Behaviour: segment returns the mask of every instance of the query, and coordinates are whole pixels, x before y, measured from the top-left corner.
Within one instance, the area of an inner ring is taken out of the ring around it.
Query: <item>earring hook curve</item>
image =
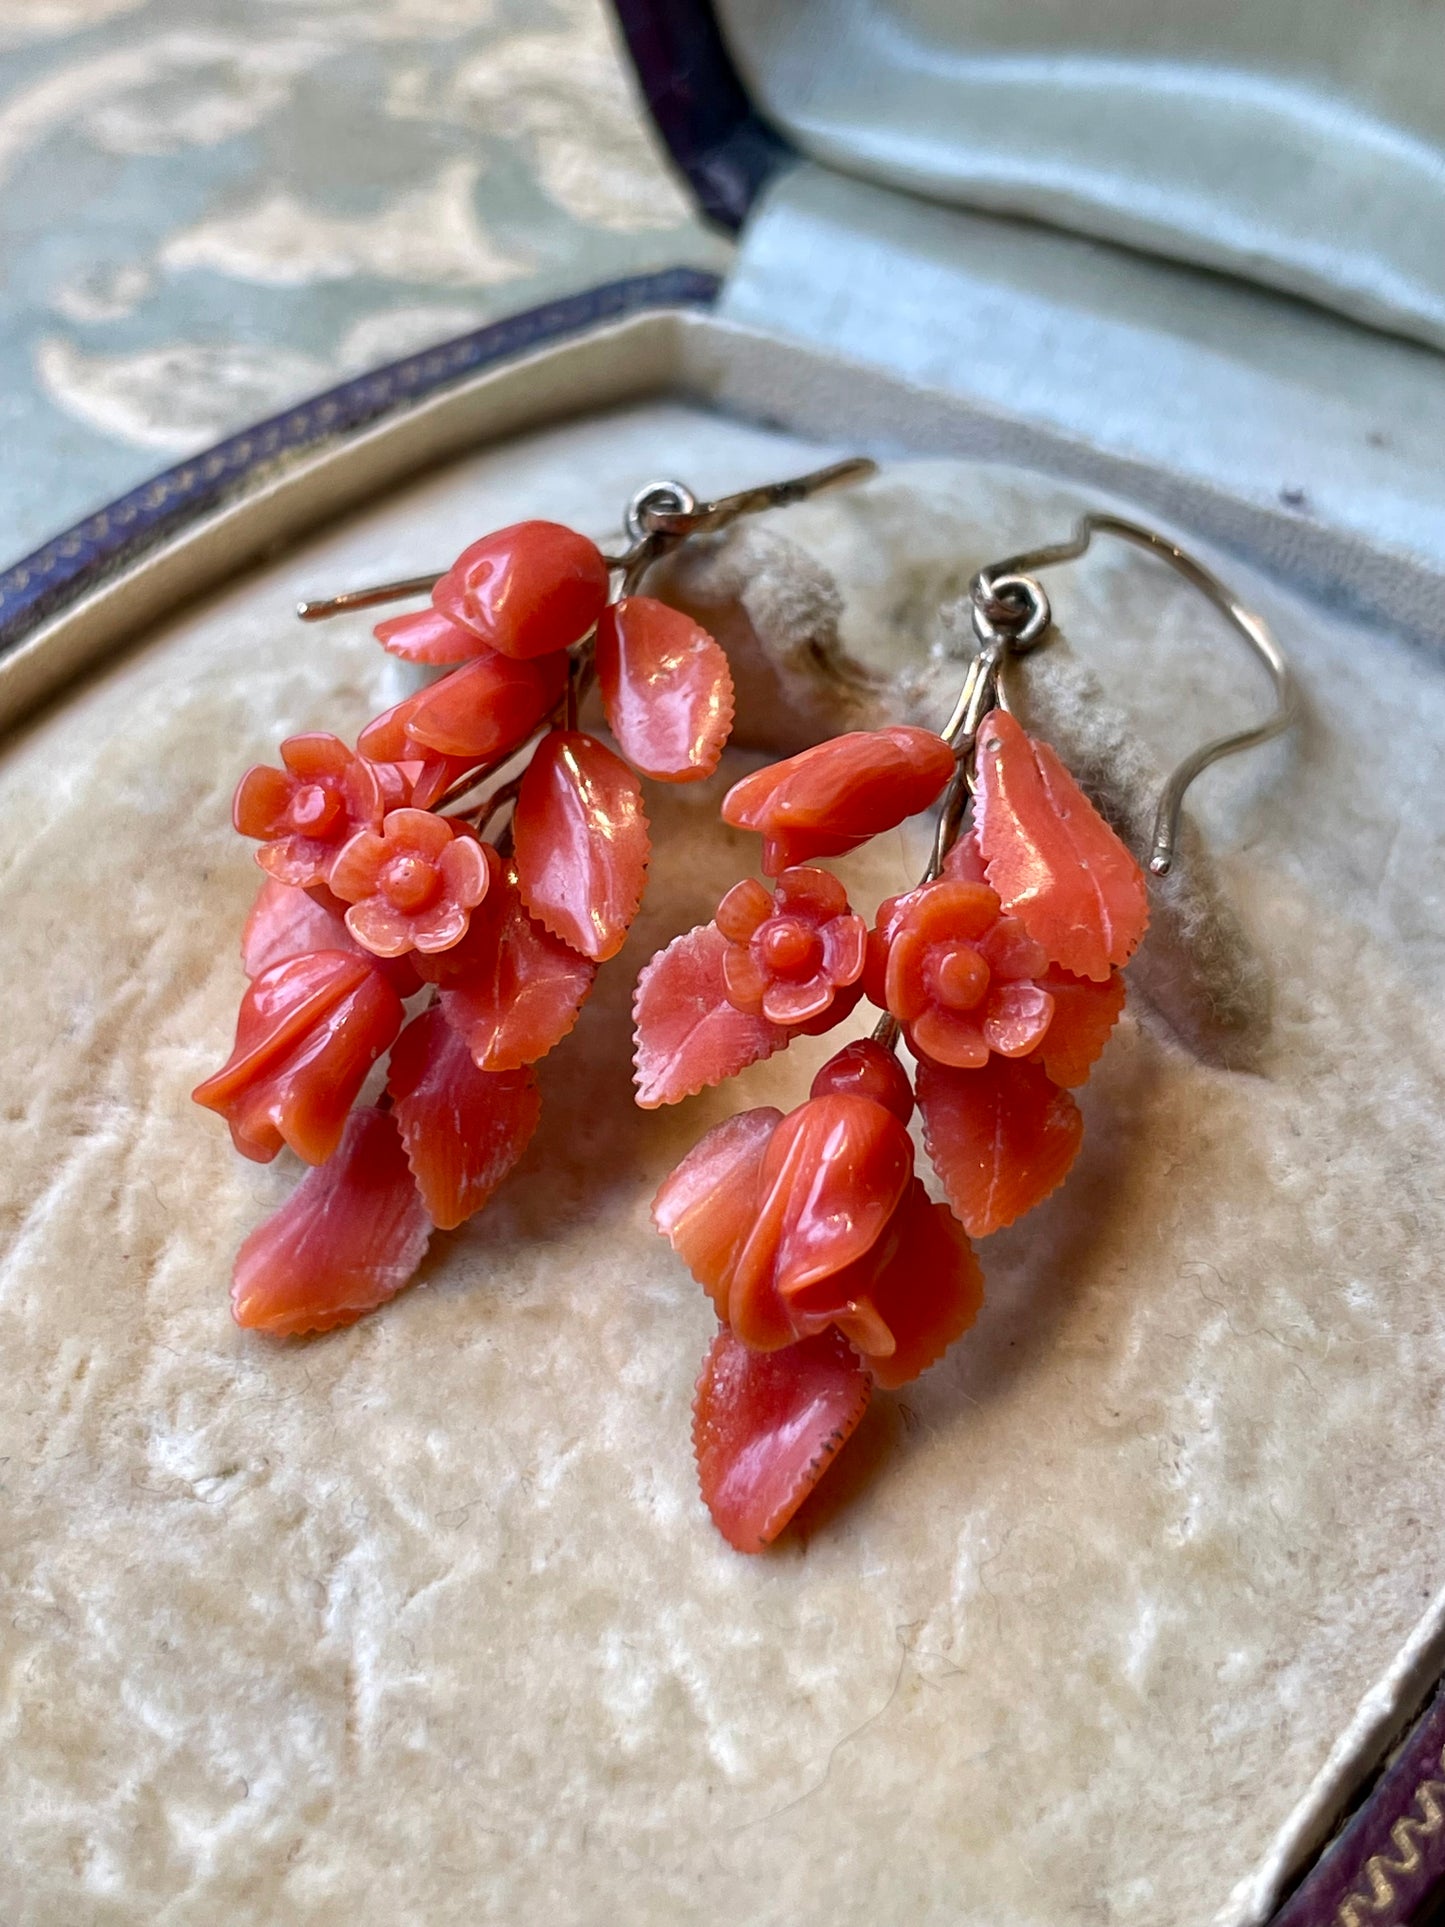
[[[1245,607],[1227,586],[1198,559],[1170,539],[1144,525],[1107,513],[1090,511],[1079,518],[1070,538],[1009,557],[977,573],[970,586],[977,629],[1016,630],[1028,602],[1020,597],[1021,583],[1029,583],[1034,571],[1082,557],[1096,534],[1107,534],[1130,543],[1167,563],[1226,617],[1270,675],[1275,697],[1274,711],[1254,726],[1210,740],[1183,759],[1166,779],[1156,811],[1149,869],[1155,876],[1166,876],[1173,867],[1184,797],[1202,771],[1223,758],[1260,745],[1284,733],[1299,717],[1297,683],[1281,648],[1262,617]],[[1037,628],[1025,639],[1021,633],[1016,647],[1031,646],[1042,636]],[[1047,612],[1047,599],[1034,584],[1038,601]]]

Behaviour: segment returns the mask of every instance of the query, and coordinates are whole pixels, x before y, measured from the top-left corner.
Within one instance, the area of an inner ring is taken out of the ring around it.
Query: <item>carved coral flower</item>
[[[994,1052],[1008,1058],[1026,1057],[1042,1043],[1054,1013],[1054,996],[1038,982],[1049,968],[1045,954],[1016,918],[1002,916],[999,896],[986,885],[945,877],[885,904],[871,938],[868,973],[869,994],[903,1024],[911,1046],[918,1054],[955,1068],[980,1069]]]
[[[718,906],[715,922],[729,944],[722,961],[727,999],[736,1009],[788,1028],[808,1023],[821,1030],[841,1020],[859,1000],[868,932],[862,918],[851,912],[844,887],[832,874],[816,868],[794,867],[780,873],[774,895],[753,878],[737,883]]]
[[[362,829],[374,830],[382,820],[385,798],[382,782],[372,764],[330,733],[317,732],[294,736],[281,743],[282,770],[263,765],[249,768],[236,788],[232,819],[239,834],[262,840],[256,861],[279,882],[303,888],[327,882],[331,864],[346,841]]]
[[[486,896],[492,875],[485,849],[475,837],[429,811],[405,808],[388,813],[379,833],[363,829],[346,844],[331,867],[330,886],[336,895],[350,904],[345,923],[356,941],[380,957],[396,957],[414,949],[429,954],[449,949],[466,934],[471,912]]]

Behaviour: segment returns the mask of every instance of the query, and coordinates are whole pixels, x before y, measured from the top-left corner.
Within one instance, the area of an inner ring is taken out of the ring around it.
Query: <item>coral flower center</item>
[[[771,974],[778,977],[804,979],[812,977],[820,968],[823,957],[823,946],[817,931],[799,918],[778,917],[769,920],[759,933],[758,940],[762,961]]]
[[[423,858],[412,854],[404,854],[394,858],[387,864],[380,880],[383,893],[393,906],[402,913],[413,914],[425,908],[434,900],[441,886],[441,878],[433,865]]]
[[[989,987],[990,970],[983,957],[972,947],[960,946],[935,951],[929,959],[929,972],[935,996],[944,1007],[960,1011],[974,1008],[981,1002]]]
[[[291,799],[288,814],[296,832],[312,836],[323,836],[334,827],[343,810],[341,799],[331,790],[320,784],[308,784],[298,788]]]

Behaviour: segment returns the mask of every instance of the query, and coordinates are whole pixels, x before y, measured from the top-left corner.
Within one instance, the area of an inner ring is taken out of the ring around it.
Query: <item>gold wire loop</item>
[[[1052,621],[1051,605],[1044,589],[1033,577],[1021,574],[991,576],[988,595],[972,601],[971,619],[974,633],[983,650],[1000,641],[1006,642],[1008,654],[1024,654],[1042,640]]]
[[[625,513],[624,527],[631,540],[637,544],[656,532],[655,519],[661,516],[694,516],[698,506],[694,493],[680,482],[673,480],[660,480],[647,483],[632,496]]]
[[[1029,624],[1020,627],[1018,641],[1009,636],[1007,623],[1016,621],[1026,586],[1044,593],[1031,579],[1035,571],[1082,557],[1095,534],[1107,534],[1137,546],[1169,565],[1225,616],[1269,674],[1275,697],[1274,711],[1251,727],[1210,740],[1181,761],[1166,780],[1157,806],[1149,868],[1157,877],[1167,875],[1174,864],[1183,801],[1190,786],[1203,771],[1221,759],[1272,740],[1292,726],[1299,716],[1298,691],[1288,662],[1263,617],[1245,607],[1213,572],[1187,551],[1155,530],[1110,513],[1084,513],[1069,539],[1011,556],[977,573],[970,586],[975,634],[979,636],[983,662],[990,649],[983,630],[995,641],[1001,624],[1006,646],[984,678],[994,684],[1005,654],[1043,639],[1043,628],[1026,643],[1021,642]],[[965,747],[961,728],[955,748]]]

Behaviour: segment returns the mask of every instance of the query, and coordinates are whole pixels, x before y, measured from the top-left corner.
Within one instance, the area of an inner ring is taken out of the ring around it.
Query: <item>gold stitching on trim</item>
[[[1352,1890],[1341,1903],[1335,1916],[1337,1927],[1366,1927],[1393,1905],[1397,1896],[1392,1880],[1415,1874],[1423,1862],[1419,1843],[1432,1839],[1445,1828],[1445,1779],[1427,1778],[1416,1789],[1415,1802],[1420,1818],[1408,1813],[1396,1821],[1390,1832],[1397,1858],[1382,1853],[1370,1856],[1361,1872],[1369,1891]],[[1437,1764],[1445,1772],[1445,1748]]]

